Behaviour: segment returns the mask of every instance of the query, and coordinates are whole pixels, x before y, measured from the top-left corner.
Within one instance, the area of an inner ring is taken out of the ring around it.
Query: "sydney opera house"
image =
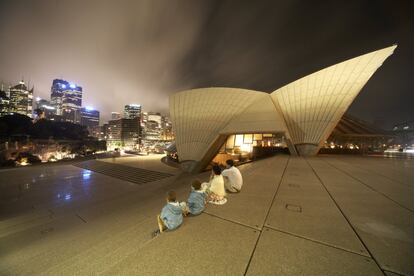
[[[283,143],[292,155],[310,156],[317,154],[320,148],[329,136],[350,105],[370,78],[382,64],[393,52],[397,45],[389,47],[350,59],[311,74],[278,89],[271,93],[235,88],[224,88],[220,87],[193,89],[176,93],[170,97],[170,113],[176,136],[176,147],[182,168],[187,171],[195,172],[204,169],[220,153],[229,155],[236,154],[242,159],[243,152],[264,151],[266,147],[272,147]]]

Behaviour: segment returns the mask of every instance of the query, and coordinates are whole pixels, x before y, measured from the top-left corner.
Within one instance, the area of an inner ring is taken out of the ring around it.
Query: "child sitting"
[[[167,193],[167,204],[163,208],[160,215],[157,216],[158,225],[159,229],[159,232],[157,230],[154,235],[160,234],[159,233],[163,233],[163,231],[167,229],[169,230],[173,230],[177,228],[182,224],[183,220],[182,210],[179,203],[176,200],[176,194],[173,190]]]
[[[224,179],[222,175],[221,174],[221,169],[218,165],[214,165],[212,171],[212,173],[210,177],[210,181],[208,183],[204,183],[202,184],[202,188],[207,194],[208,202],[212,204],[221,205],[225,204],[227,202],[225,189],[224,186]]]
[[[198,180],[194,180],[192,183],[192,190],[187,201],[187,210],[190,214],[194,215],[198,215],[203,212],[203,211],[205,207],[206,195],[203,190],[202,192],[201,186],[201,182]]]

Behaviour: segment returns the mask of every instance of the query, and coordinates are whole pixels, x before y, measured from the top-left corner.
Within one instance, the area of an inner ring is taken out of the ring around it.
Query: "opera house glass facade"
[[[269,156],[279,152],[286,152],[287,146],[285,138],[281,133],[245,133],[243,134],[233,134],[228,136],[225,142],[221,147],[212,162],[224,165],[226,160],[231,159],[237,163],[241,163],[253,160],[259,158]]]
[[[350,59],[313,73],[278,89],[271,93],[235,88],[203,88],[184,91],[175,94],[170,97],[170,113],[176,137],[176,147],[180,164],[185,171],[196,172],[202,170],[214,159],[220,158],[221,153],[223,159],[230,157],[242,161],[247,158],[251,158],[255,150],[257,154],[266,154],[266,148],[286,146],[291,154],[296,155],[309,156],[317,153],[350,105],[373,74],[393,52],[397,45],[389,47]]]

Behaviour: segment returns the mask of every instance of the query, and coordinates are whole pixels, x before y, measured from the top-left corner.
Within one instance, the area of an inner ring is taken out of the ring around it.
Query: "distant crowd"
[[[209,182],[202,183],[198,180],[193,180],[191,187],[191,191],[186,202],[177,202],[176,191],[169,191],[166,198],[167,204],[162,208],[161,213],[157,216],[158,228],[153,234],[155,236],[162,233],[166,230],[173,230],[179,227],[183,222],[183,217],[192,216],[197,216],[203,212],[207,203],[218,205],[224,205],[227,201],[226,193],[240,193],[243,183],[243,179],[239,169],[234,166],[233,160],[230,159],[226,161],[226,169],[222,170],[218,165],[213,166]]]

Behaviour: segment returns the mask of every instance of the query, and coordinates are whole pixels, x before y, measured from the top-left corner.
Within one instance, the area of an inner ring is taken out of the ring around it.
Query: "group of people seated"
[[[243,184],[242,176],[239,170],[234,165],[233,160],[230,159],[226,161],[226,169],[222,170],[218,165],[213,166],[209,182],[201,183],[198,179],[192,182],[190,194],[186,202],[178,202],[175,191],[171,191],[167,193],[167,204],[162,209],[161,213],[157,216],[158,230],[154,232],[154,236],[164,232],[166,230],[173,230],[179,227],[183,222],[183,216],[195,216],[200,214],[204,211],[206,202],[211,204],[222,205],[227,202],[226,193],[236,193],[240,192]]]

